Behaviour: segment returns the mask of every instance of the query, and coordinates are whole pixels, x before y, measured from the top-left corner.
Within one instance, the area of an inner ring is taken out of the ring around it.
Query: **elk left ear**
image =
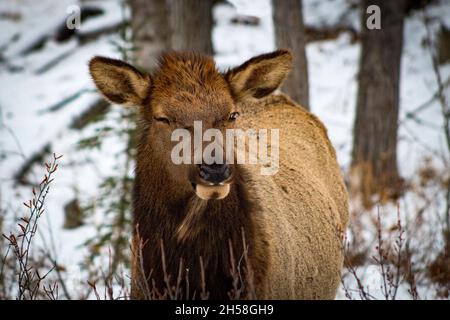
[[[122,61],[103,57],[94,57],[89,64],[89,69],[92,77],[97,87],[106,99],[114,103],[119,104],[137,106],[142,106],[150,92],[151,84],[151,79],[150,75],[141,72],[134,67]]]
[[[274,52],[257,56],[249,60],[240,66],[230,70],[224,75],[230,86],[234,97],[238,102],[253,99],[260,99],[270,94],[278,88],[286,77],[291,68],[293,58],[291,53],[287,50],[279,50]]]

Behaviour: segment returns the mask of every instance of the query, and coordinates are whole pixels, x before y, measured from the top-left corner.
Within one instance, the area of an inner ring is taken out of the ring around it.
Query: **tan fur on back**
[[[265,226],[270,244],[268,250],[269,262],[266,283],[260,288],[259,297],[303,299],[334,299],[340,280],[340,272],[343,262],[341,246],[342,236],[348,221],[347,194],[336,159],[335,152],[329,141],[325,127],[316,117],[297,105],[285,95],[272,95],[258,102],[241,106],[243,110],[241,127],[246,128],[280,129],[280,167],[278,173],[272,176],[260,176],[258,166],[247,165],[246,169],[250,172],[251,179],[248,186],[255,198],[261,205],[262,211],[258,220]]]

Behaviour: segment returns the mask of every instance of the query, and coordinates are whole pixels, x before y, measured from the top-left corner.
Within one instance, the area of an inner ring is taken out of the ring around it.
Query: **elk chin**
[[[195,189],[196,195],[200,198],[204,200],[219,200],[223,199],[228,196],[228,195],[230,191],[230,184],[214,185],[210,185],[196,184]]]

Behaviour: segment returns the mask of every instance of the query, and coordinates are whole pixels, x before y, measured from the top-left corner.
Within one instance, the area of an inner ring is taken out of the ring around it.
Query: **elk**
[[[334,299],[338,287],[343,260],[342,241],[348,218],[347,194],[333,147],[329,140],[326,129],[319,119],[283,94],[276,92],[291,68],[293,57],[286,49],[257,56],[239,66],[224,72],[218,71],[212,58],[198,54],[170,52],[160,57],[158,69],[151,74],[140,70],[122,61],[103,57],[93,57],[89,65],[91,75],[99,91],[112,103],[136,106],[140,115],[140,138],[137,148],[136,173],[133,194],[133,228],[132,297],[137,298],[148,298],[143,291],[142,281],[151,288],[164,289],[168,274],[173,281],[181,273],[187,277],[190,290],[198,295],[205,286],[210,299],[228,299],[233,288],[233,261],[247,260],[247,266],[241,271],[246,280],[245,292],[252,292],[251,297],[261,299]],[[175,164],[171,160],[171,153],[174,143],[171,139],[171,132],[178,128],[192,129],[194,121],[201,121],[204,129],[213,128],[223,131],[228,128],[279,129],[279,171],[273,175],[261,175],[259,165],[227,163]]]

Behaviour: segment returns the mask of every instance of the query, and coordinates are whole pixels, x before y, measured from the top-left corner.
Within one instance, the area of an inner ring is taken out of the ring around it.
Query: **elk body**
[[[132,295],[136,298],[149,298],[147,290],[155,288],[161,291],[167,288],[167,274],[173,286],[177,281],[177,277],[182,274],[181,291],[186,292],[185,279],[188,279],[190,293],[200,299],[200,293],[206,291],[211,299],[225,299],[236,295],[236,273],[243,278],[245,296],[262,299],[331,299],[335,297],[343,261],[342,238],[348,219],[347,195],[334,150],[328,138],[325,127],[317,118],[284,95],[274,93],[290,70],[293,58],[288,51],[281,50],[253,58],[238,67],[221,74],[211,58],[193,54],[169,53],[161,58],[159,68],[152,76],[118,60],[97,57],[90,61],[90,72],[100,92],[113,103],[138,106],[141,117],[140,126],[141,136],[137,151],[136,174],[133,201],[133,248]],[[174,164],[171,160],[171,151],[175,143],[171,139],[171,132],[177,128],[191,130],[195,120],[202,121],[203,129],[214,128],[223,131],[228,128],[279,129],[279,170],[273,176],[261,175],[259,165],[241,164]]]

